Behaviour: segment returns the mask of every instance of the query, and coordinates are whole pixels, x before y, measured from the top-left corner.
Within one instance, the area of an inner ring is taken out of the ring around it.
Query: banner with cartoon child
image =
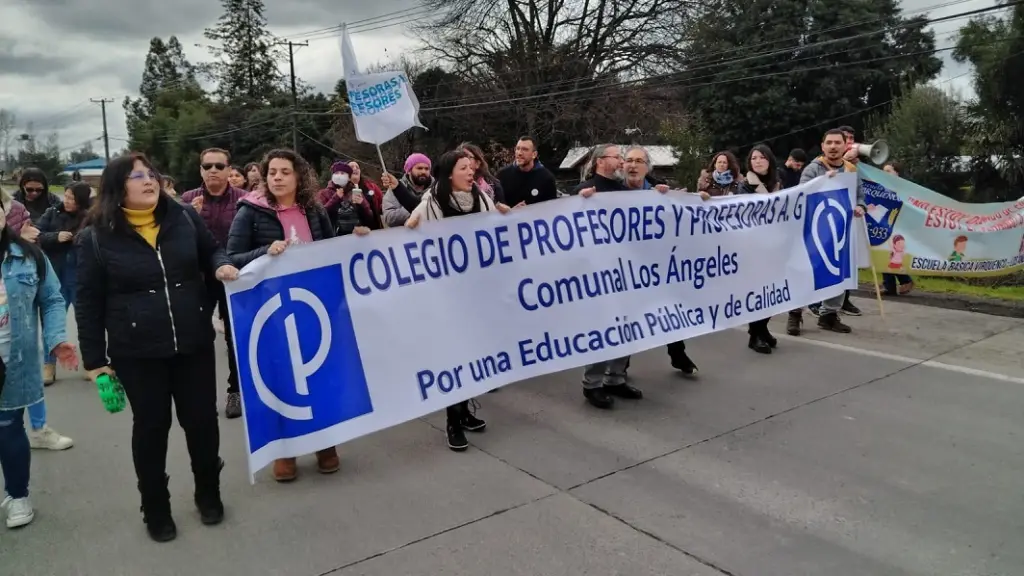
[[[1024,270],[1024,197],[1014,202],[975,204],[962,203],[873,167],[861,164],[859,170],[863,180],[867,207],[866,219],[872,260],[878,272],[931,276],[985,277],[1002,275]]]

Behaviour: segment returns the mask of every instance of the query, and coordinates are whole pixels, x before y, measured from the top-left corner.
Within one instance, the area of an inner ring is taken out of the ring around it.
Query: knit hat
[[[428,169],[433,166],[429,157],[421,153],[414,153],[408,157],[404,165],[404,172],[409,173],[416,165],[421,164],[427,165]]]
[[[331,167],[331,174],[342,172],[351,175],[353,171],[347,162],[339,161],[333,163]]]

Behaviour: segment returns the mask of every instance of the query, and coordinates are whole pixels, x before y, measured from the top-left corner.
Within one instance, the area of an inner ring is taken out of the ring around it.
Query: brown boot
[[[297,477],[297,467],[295,458],[275,459],[273,470],[274,479],[279,482],[289,482],[294,481]]]
[[[798,336],[801,334],[802,314],[802,310],[798,310],[790,311],[788,315],[787,326],[787,334],[791,336]]]
[[[56,375],[56,366],[53,364],[44,364],[43,369],[43,380],[44,386],[48,386],[52,385],[55,381]]]
[[[316,454],[318,466],[318,471],[323,474],[329,474],[337,472],[340,468],[340,460],[336,448],[332,447],[324,450],[318,451]]]

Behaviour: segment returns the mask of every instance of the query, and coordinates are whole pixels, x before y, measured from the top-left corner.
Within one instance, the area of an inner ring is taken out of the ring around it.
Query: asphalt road
[[[1024,571],[1024,320],[889,303],[884,325],[873,302],[860,301],[867,314],[850,320],[854,335],[822,334],[811,323],[802,339],[783,338],[775,355],[764,357],[747,350],[744,333],[730,330],[689,343],[701,377],[691,380],[672,374],[663,349],[634,357],[630,374],[648,396],[604,413],[583,403],[575,370],[520,383],[480,398],[489,427],[465,454],[445,449],[441,413],[341,446],[342,472],[332,476],[318,476],[312,458],[300,459],[301,477],[294,485],[276,485],[264,471],[251,487],[246,477],[242,422],[222,420],[222,454],[228,462],[222,487],[229,515],[222,526],[203,528],[191,504],[191,479],[182,433],[174,429],[169,465],[179,539],[169,544],[154,544],[145,536],[130,458],[130,414],[106,415],[91,384],[68,374],[47,392],[52,425],[77,440],[75,448],[63,453],[34,453],[32,487],[38,518],[19,531],[0,531],[0,574],[7,575],[431,575],[691,575],[796,576],[895,575],[1012,576]],[[772,323],[781,334],[783,317]]]

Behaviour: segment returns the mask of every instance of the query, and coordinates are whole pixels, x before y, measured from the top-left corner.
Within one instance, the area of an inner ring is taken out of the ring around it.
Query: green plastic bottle
[[[126,399],[124,390],[120,382],[117,378],[107,374],[102,374],[97,378],[96,382],[100,398],[103,403],[106,410],[112,414],[120,412],[124,410],[126,403]]]

